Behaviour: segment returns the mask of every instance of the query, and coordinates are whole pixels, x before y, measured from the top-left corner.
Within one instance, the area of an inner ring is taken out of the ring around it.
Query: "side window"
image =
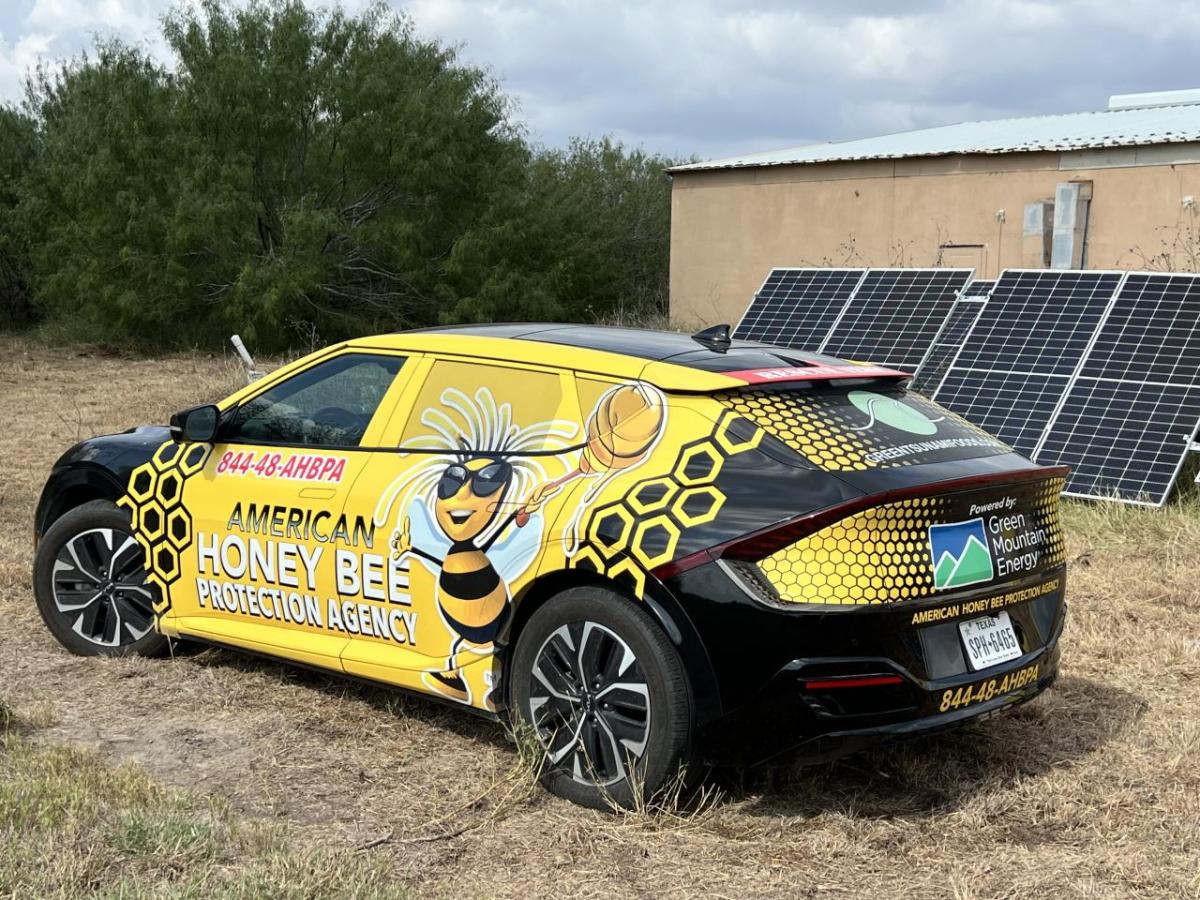
[[[301,372],[241,405],[221,427],[220,439],[227,442],[353,447],[359,444],[377,408],[404,361],[402,357],[356,353],[338,356]]]

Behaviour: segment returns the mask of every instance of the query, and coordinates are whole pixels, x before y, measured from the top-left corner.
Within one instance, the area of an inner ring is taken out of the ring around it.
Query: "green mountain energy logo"
[[[929,525],[928,534],[934,573],[934,590],[941,590],[965,586],[991,580],[994,576],[993,560],[988,547],[986,533],[982,517],[961,522]]]
[[[869,391],[852,391],[847,395],[850,402],[860,411],[869,417],[868,424],[852,429],[858,431],[869,429],[879,422],[898,430],[917,435],[934,435],[938,430],[937,422],[943,419],[930,419],[921,412],[893,397],[886,396]]]

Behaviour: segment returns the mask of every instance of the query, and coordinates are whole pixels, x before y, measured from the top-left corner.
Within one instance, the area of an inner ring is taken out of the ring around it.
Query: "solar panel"
[[[1070,381],[1067,376],[1048,376],[1013,372],[973,371],[951,367],[935,396],[936,401],[952,410],[1017,450],[1027,455],[1032,453]]]
[[[1161,505],[1166,501],[1200,421],[1200,387],[1136,383],[1081,377],[1074,383],[1037,453],[1038,462],[1071,465],[1065,494],[1082,497],[1113,497],[1135,503]]]
[[[848,359],[863,360],[910,371],[919,365],[945,322],[960,292],[973,276],[971,269],[869,269],[821,348],[822,353]]]
[[[1035,456],[1039,462],[1072,465],[1065,493],[1076,496],[1113,496],[1130,502],[1160,505],[1166,501],[1200,423],[1200,276],[1142,273],[1129,273]]]
[[[1049,419],[1067,389],[1121,281],[1121,272],[1083,271],[1006,270],[997,281],[979,317],[933,398],[1027,455],[1034,451]]]
[[[964,296],[955,303],[937,336],[932,343],[925,357],[916,369],[912,383],[913,389],[929,396],[936,392],[960,347],[967,338],[980,314],[986,301],[982,298]]]
[[[864,269],[775,268],[768,276],[733,333],[733,338],[776,344],[797,349],[816,351],[822,344],[864,276]]]

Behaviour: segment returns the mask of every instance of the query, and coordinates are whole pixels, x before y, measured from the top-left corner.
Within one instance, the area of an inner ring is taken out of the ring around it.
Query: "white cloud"
[[[56,34],[61,34],[99,29],[123,35],[133,41],[140,41],[156,30],[158,17],[165,4],[156,0],[36,0],[26,19],[28,26]]]
[[[16,103],[23,97],[24,76],[42,60],[51,61],[50,47],[52,40],[50,35],[38,33],[27,33],[10,45],[0,34],[0,102],[6,101]]]
[[[809,0],[663,0],[633,3],[597,3],[592,0],[397,0],[413,16],[420,34],[463,44],[463,58],[488,67],[520,103],[521,115],[535,135],[555,146],[574,134],[612,134],[671,154],[717,155],[888,132],[969,119],[1103,107],[1107,94],[1193,86],[1193,48],[1200,39],[1200,4],[1144,0],[1135,6],[1116,0]],[[68,55],[87,45],[90,33],[116,34],[162,53],[157,24],[167,0],[30,0],[18,32],[0,18],[15,41],[0,46],[0,96],[17,97],[22,61],[41,53]],[[348,9],[362,9],[368,0],[350,0]]]

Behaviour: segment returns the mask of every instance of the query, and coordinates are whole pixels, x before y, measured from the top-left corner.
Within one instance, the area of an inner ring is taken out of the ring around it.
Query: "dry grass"
[[[131,763],[111,765],[94,752],[80,747],[33,743],[21,735],[24,723],[0,707],[0,896],[49,898],[94,895],[124,898],[181,897],[210,898],[308,898],[312,897],[407,898],[410,892],[391,878],[384,861],[332,850],[293,834],[287,826],[238,817],[221,798],[164,788]]]
[[[1070,506],[1070,612],[1061,682],[1044,697],[1013,712],[954,733],[870,752],[833,765],[717,775],[699,809],[617,816],[580,810],[530,787],[529,762],[497,727],[423,701],[227,653],[207,650],[164,661],[79,659],[62,652],[40,624],[30,594],[31,514],[52,459],[79,436],[163,418],[172,409],[218,395],[237,383],[237,371],[219,359],[122,360],[50,351],[2,338],[0,369],[0,510],[0,694],[32,728],[0,760],[0,791],[8,791],[23,762],[44,753],[90,772],[101,760],[138,786],[127,806],[149,817],[175,815],[219,829],[285,827],[295,859],[277,842],[255,872],[294,873],[298,891],[313,890],[311,858],[322,858],[370,884],[379,866],[392,884],[422,896],[905,897],[1197,897],[1200,888],[1200,505],[1159,512],[1077,505]],[[171,847],[106,842],[103,830],[93,835],[110,873],[96,884],[112,893],[133,874],[157,888],[230,865],[230,857],[180,856]],[[107,783],[90,774],[74,788],[82,804]],[[127,767],[131,765],[193,799],[179,802]],[[0,895],[11,882],[15,855],[0,853]],[[87,848],[82,824],[71,846]],[[228,806],[235,820],[208,812]]]

